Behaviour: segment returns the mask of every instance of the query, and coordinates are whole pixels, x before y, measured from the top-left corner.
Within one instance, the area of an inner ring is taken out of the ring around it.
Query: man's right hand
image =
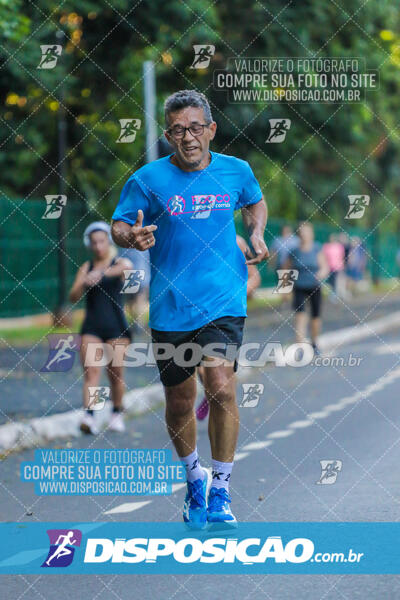
[[[155,238],[153,234],[154,231],[157,230],[157,226],[152,224],[147,226],[143,227],[143,210],[138,210],[137,218],[135,224],[131,228],[128,239],[133,247],[139,250],[144,251],[150,248],[155,245]]]
[[[137,215],[136,222],[132,226],[126,222],[116,220],[112,222],[111,232],[112,238],[116,245],[125,248],[135,248],[141,251],[147,250],[148,249],[155,245],[155,238],[153,233],[157,228],[156,224],[143,227],[143,211],[139,209]]]

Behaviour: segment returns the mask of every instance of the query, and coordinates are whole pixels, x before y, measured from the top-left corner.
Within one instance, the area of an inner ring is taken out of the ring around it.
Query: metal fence
[[[0,318],[14,317],[54,311],[58,301],[58,291],[57,230],[58,226],[57,219],[42,219],[46,207],[44,199],[19,201],[1,199],[0,207]],[[65,212],[67,281],[71,284],[78,268],[88,256],[82,242],[82,236],[85,228],[94,218],[87,214],[87,209],[83,204],[70,202]]]
[[[44,199],[20,201],[16,200],[0,200],[0,318],[14,317],[54,311],[57,305],[59,284],[58,275],[57,246],[57,219],[42,219],[45,208]],[[98,215],[90,215],[83,204],[70,202],[65,213],[67,280],[67,287],[71,285],[78,267],[88,258],[88,254],[82,243],[82,235],[85,228],[91,221],[98,220]],[[365,230],[355,227],[346,229],[350,235],[359,235],[365,242],[365,246],[370,257],[368,261],[368,269],[382,279],[398,275],[395,259],[397,248],[397,240],[395,235],[386,233],[377,238],[375,232],[372,236]],[[282,219],[270,218],[265,236],[268,246],[278,234],[283,224],[289,224]],[[315,224],[316,239],[322,242],[326,241],[331,233],[338,231],[328,224]],[[262,285],[268,287],[275,285],[275,273],[264,264],[261,268]],[[237,231],[243,235],[243,228],[239,213],[237,213]]]

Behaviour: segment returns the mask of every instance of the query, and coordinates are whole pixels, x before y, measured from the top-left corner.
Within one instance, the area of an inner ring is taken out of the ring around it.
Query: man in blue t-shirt
[[[193,90],[183,90],[172,95],[165,101],[166,137],[175,152],[137,170],[126,182],[113,216],[112,233],[114,241],[120,246],[150,251],[151,272],[149,324],[152,332],[153,348],[166,398],[166,420],[169,433],[178,455],[186,468],[188,489],[185,501],[183,517],[189,527],[202,529],[211,522],[237,523],[230,509],[229,483],[239,428],[239,415],[235,395],[235,372],[238,367],[231,350],[241,346],[246,309],[247,265],[260,263],[269,256],[264,240],[267,210],[260,187],[247,161],[208,150],[210,142],[215,136],[217,126],[212,117],[209,104],[204,95]],[[196,443],[196,421],[194,411],[196,392],[195,367],[201,363],[204,367],[204,388],[210,404],[209,431],[212,459],[212,475],[200,465]],[[249,235],[249,246],[245,257],[236,242],[234,212],[242,208],[242,217]]]

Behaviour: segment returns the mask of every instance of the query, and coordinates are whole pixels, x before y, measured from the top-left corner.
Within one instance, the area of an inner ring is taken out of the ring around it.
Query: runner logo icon
[[[80,546],[82,538],[82,531],[75,529],[52,529],[47,531],[50,542],[50,546],[48,554],[44,562],[40,567],[67,567],[72,563],[74,556],[75,548]]]
[[[49,343],[49,352],[47,360],[44,366],[41,368],[41,372],[67,372],[73,365],[75,357],[75,353],[79,351],[81,342],[80,335],[78,334],[50,334],[47,336]]]
[[[137,131],[141,128],[141,119],[136,119],[131,118],[129,119],[119,119],[121,129],[120,134],[115,143],[130,143],[135,140]]]
[[[104,408],[106,402],[110,397],[110,387],[106,386],[88,386],[89,398],[88,407],[87,405],[87,410],[100,410]]]
[[[298,270],[288,269],[277,269],[278,280],[279,279],[277,287],[274,289],[273,293],[291,293],[295,282],[298,278]]]
[[[280,143],[284,141],[286,137],[286,133],[289,131],[291,124],[291,119],[269,119],[270,127],[270,131],[266,141],[266,143]]]
[[[168,212],[172,215],[176,215],[184,213],[185,209],[185,201],[183,197],[178,195],[174,195],[168,200],[167,205]]]
[[[40,62],[37,68],[40,69],[51,69],[55,67],[57,63],[58,58],[61,54],[62,50],[62,45],[42,45],[40,46],[42,54]]]
[[[317,483],[318,484],[335,484],[338,474],[342,468],[342,460],[320,460],[321,470],[321,476]]]
[[[366,207],[369,206],[370,201],[370,197],[367,195],[348,195],[349,203],[349,208],[347,213],[345,217],[347,219],[358,219],[362,218],[365,212]]]
[[[67,200],[67,195],[45,195],[46,204],[46,208],[44,213],[42,216],[43,219],[58,219],[60,216],[63,208],[66,204]]]
[[[123,288],[121,289],[121,293],[129,293],[133,294],[139,292],[141,282],[145,279],[145,270],[124,270],[124,274],[125,280],[123,284]]]
[[[241,407],[256,407],[258,404],[260,398],[263,393],[264,389],[264,384],[258,384],[250,383],[248,384],[242,384],[243,394],[243,398],[240,404]]]
[[[195,69],[204,69],[208,67],[211,59],[215,52],[215,46],[211,45],[194,45],[193,48],[195,55],[193,62],[190,68]]]

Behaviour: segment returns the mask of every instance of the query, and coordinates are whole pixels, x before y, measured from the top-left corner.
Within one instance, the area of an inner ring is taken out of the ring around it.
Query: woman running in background
[[[329,274],[329,267],[319,242],[314,242],[314,228],[309,222],[302,222],[298,229],[299,245],[291,250],[283,268],[298,271],[298,277],[294,281],[293,308],[295,312],[295,320],[296,342],[302,342],[306,341],[307,319],[305,308],[306,302],[309,301],[311,308],[311,323],[310,332],[311,342],[315,353],[319,353],[317,340],[321,327],[321,283]]]
[[[260,286],[261,278],[258,270],[255,265],[248,265],[247,295],[247,299],[252,297],[256,289]],[[209,412],[209,403],[205,394],[202,400],[196,410],[196,416],[199,421],[204,420],[207,416]],[[236,235],[236,241],[245,256],[249,249],[243,237]],[[198,366],[197,371],[201,383],[203,383],[203,366]]]
[[[79,269],[69,295],[69,300],[75,304],[85,295],[86,307],[86,314],[80,330],[81,338],[81,346],[80,355],[84,372],[83,401],[85,412],[80,427],[81,431],[94,434],[98,433],[92,408],[90,408],[89,387],[98,387],[101,374],[101,367],[84,365],[87,349],[89,343],[100,342],[111,344],[114,349],[116,344],[128,345],[131,340],[131,335],[124,312],[122,288],[124,279],[124,270],[133,268],[131,261],[126,258],[116,257],[116,250],[111,240],[110,227],[107,223],[100,221],[89,224],[84,233],[84,245],[91,250],[93,256],[91,260],[84,263]],[[113,410],[108,427],[112,430],[121,432],[125,430],[122,412],[122,400],[125,387],[122,366],[113,366],[111,364],[106,367],[111,389],[111,399],[113,403]]]

